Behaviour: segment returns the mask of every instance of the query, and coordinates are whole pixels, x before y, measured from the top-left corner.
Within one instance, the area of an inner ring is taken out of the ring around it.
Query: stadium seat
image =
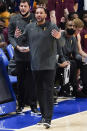
[[[10,59],[12,59],[14,55],[14,49],[12,45],[10,43],[6,48]]]
[[[9,63],[9,61],[6,55],[3,50],[3,49],[0,48],[0,57],[2,57],[4,65],[7,67]],[[12,84],[17,82],[17,77],[15,76],[8,75],[11,83],[12,83]]]
[[[2,48],[0,48],[0,56],[2,57],[4,65],[7,66],[8,66],[9,62],[7,57],[4,52]]]

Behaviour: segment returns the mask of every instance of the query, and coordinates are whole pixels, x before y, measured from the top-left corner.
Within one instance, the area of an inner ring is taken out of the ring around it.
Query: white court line
[[[16,130],[17,131],[19,129],[14,129],[4,128],[0,128],[1,131],[6,130],[11,130],[15,131]]]

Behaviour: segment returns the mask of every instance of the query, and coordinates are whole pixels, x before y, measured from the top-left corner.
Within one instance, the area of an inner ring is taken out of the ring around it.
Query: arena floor
[[[52,122],[51,128],[47,129],[43,128],[45,127],[41,125],[42,126],[37,125],[37,123],[41,118],[41,116],[38,116],[32,115],[28,107],[25,107],[24,112],[24,113],[18,115],[14,113],[12,113],[3,117],[0,117],[0,131],[48,131],[46,130],[53,131],[87,131],[87,99],[83,98],[79,99],[71,98],[70,99],[64,98],[59,98],[58,101],[59,101],[58,104],[54,105],[53,119]]]

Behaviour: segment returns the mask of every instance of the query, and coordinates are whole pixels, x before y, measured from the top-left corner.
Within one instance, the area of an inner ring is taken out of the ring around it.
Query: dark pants
[[[85,65],[81,64],[80,73],[83,86],[82,92],[83,91],[87,96],[87,65]]]
[[[19,106],[23,106],[22,107],[26,104],[31,106],[31,108],[36,108],[37,106],[36,101],[37,103],[37,95],[36,90],[34,85],[33,76],[32,78],[32,73],[30,65],[30,62],[16,62],[17,74],[18,83],[17,81],[18,96],[18,102]]]
[[[34,81],[35,79],[35,84],[37,88],[38,99],[40,107],[40,110],[43,118],[45,118],[47,120],[51,121],[53,112],[53,90],[54,84],[55,74],[55,70],[45,70],[41,71],[33,71]]]
[[[71,63],[70,70],[70,84],[72,85],[73,89],[73,94],[77,95],[76,94],[77,90],[77,62],[75,60],[71,60],[70,63]]]
[[[70,72],[69,83],[65,85],[63,85],[63,78],[64,80],[63,76],[64,72],[64,68],[62,68],[58,67],[56,71],[56,75],[55,80],[56,82],[57,80],[58,79],[61,86],[62,86],[61,91],[61,93],[65,91],[68,93],[70,93],[70,84],[73,88],[73,95],[76,95],[77,87],[77,77],[76,79],[77,71],[77,64],[75,60],[71,60],[70,63]],[[61,74],[62,74],[62,75],[61,76]]]

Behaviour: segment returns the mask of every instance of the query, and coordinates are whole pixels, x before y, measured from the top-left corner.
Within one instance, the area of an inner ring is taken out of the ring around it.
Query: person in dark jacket
[[[14,53],[16,63],[17,75],[18,85],[17,83],[18,91],[18,107],[17,111],[18,113],[22,111],[25,105],[25,104],[30,105],[32,112],[35,113],[39,114],[40,113],[37,109],[37,97],[36,90],[34,84],[32,75],[31,66],[30,67],[31,60],[28,46],[26,41],[22,41],[22,37],[18,38],[17,37],[19,33],[19,31],[20,29],[22,33],[23,32],[25,28],[28,23],[33,23],[31,22],[35,21],[34,15],[30,13],[30,4],[29,0],[21,0],[19,8],[20,10],[20,14],[18,14],[14,16],[11,17],[9,26],[8,31],[8,35],[10,43],[12,44],[14,48],[14,51],[15,55]],[[22,51],[25,50],[25,52]]]
[[[77,71],[77,65],[78,61],[82,61],[82,56],[80,56],[80,54],[78,52],[77,41],[75,37],[76,36],[73,36],[75,32],[74,23],[74,21],[72,20],[68,20],[66,24],[66,27],[65,32],[64,30],[61,34],[61,36],[63,40],[63,44],[64,46],[62,48],[63,54],[66,60],[70,62],[70,76],[69,81],[70,85],[74,88],[73,89],[72,95],[75,96],[76,96],[77,88],[77,81],[76,77]],[[67,94],[65,95],[68,95],[70,90],[68,89],[70,88],[66,88],[69,86],[65,87],[65,88],[66,89],[62,88],[63,92],[66,92],[63,90],[66,90]]]
[[[37,21],[33,23],[27,25],[27,26],[24,32],[19,38],[22,37],[25,39],[27,39],[30,51],[31,57],[31,68],[33,73],[34,81],[35,79],[35,84],[37,88],[38,99],[40,107],[41,115],[42,113],[42,118],[40,122],[38,123],[39,125],[42,124],[46,127],[44,128],[48,128],[50,127],[53,111],[53,91],[55,75],[56,63],[57,45],[58,42],[61,41],[60,36],[61,38],[61,33],[59,32],[57,27],[56,25],[51,23],[52,22],[46,22],[45,18],[46,20],[47,15],[46,11],[44,7],[37,7],[35,14],[35,16]]]

